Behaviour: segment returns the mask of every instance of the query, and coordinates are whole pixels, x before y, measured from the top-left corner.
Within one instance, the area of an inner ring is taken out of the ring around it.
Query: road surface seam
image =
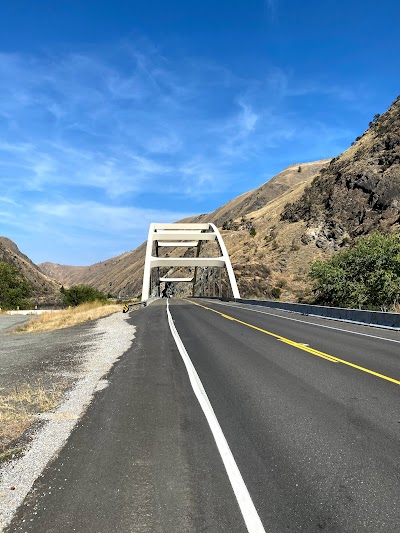
[[[226,470],[228,477],[237,500],[244,520],[249,533],[266,533],[241,474],[228,444],[200,379],[175,326],[169,308],[169,304],[167,300],[167,310],[168,322],[174,339],[188,373],[189,379],[197,399],[203,411],[209,425]]]
[[[114,314],[98,320],[93,328],[94,341],[83,353],[85,369],[85,373],[67,393],[62,403],[56,408],[54,412],[45,414],[43,418],[46,422],[35,434],[31,443],[21,457],[4,465],[0,470],[0,495],[1,499],[0,514],[0,532],[5,529],[31,489],[35,481],[42,473],[50,462],[56,457],[67,441],[72,431],[89,406],[97,389],[98,384],[102,382],[102,377],[108,373],[119,358],[128,350],[134,339],[135,327],[129,324],[126,318],[119,314]]]

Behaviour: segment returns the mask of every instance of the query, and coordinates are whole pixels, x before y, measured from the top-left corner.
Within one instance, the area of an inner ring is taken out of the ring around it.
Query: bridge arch
[[[232,292],[234,298],[240,298],[238,287],[228,253],[225,244],[219,231],[215,225],[211,223],[150,223],[146,251],[142,291],[142,301],[147,300],[150,296],[152,269],[163,267],[195,267],[195,275],[189,278],[158,277],[158,283],[163,282],[192,282],[195,288],[198,267],[217,267],[226,269]],[[171,248],[196,248],[196,257],[159,257],[159,249],[164,247]],[[215,257],[199,257],[201,244],[208,241],[214,241],[218,244],[219,255]]]

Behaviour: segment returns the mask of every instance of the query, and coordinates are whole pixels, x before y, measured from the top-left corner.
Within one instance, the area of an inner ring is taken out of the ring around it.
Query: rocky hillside
[[[336,250],[357,236],[367,234],[373,231],[398,231],[400,227],[400,96],[383,116],[376,115],[370,125],[369,129],[342,155],[332,160],[329,166],[322,170],[298,201],[285,207],[281,218],[290,222],[305,221],[309,230],[309,238],[322,247]]]
[[[17,267],[24,277],[28,279],[33,286],[34,293],[33,298],[33,303],[38,305],[51,304],[59,303],[60,288],[60,284],[41,271],[38,266],[33,263],[29,258],[20,251],[15,243],[8,238],[0,236],[0,261],[4,262]]]
[[[261,186],[232,200],[212,213],[190,218],[185,221],[210,221],[225,229],[223,233],[237,273],[241,273],[241,289],[244,294],[249,295],[267,296],[271,288],[271,281],[266,273],[270,271],[270,266],[263,264],[264,257],[255,257],[249,262],[250,249],[247,243],[249,231],[263,213],[262,209],[269,204],[274,211],[273,222],[267,222],[271,225],[279,224],[279,217],[275,216],[276,205],[274,201],[278,200],[280,214],[284,204],[292,199],[295,190],[298,196],[318,171],[329,163],[330,159],[309,163],[297,164],[289,167]],[[86,267],[78,267],[45,263],[39,265],[42,270],[67,286],[81,283],[90,284],[107,293],[122,297],[139,295],[141,291],[145,250],[146,246],[142,245],[135,250],[105,261]],[[266,249],[267,242],[262,240],[261,249]],[[258,243],[258,237],[250,239],[252,244]],[[272,235],[268,232],[268,239]],[[208,252],[206,247],[204,253]]]
[[[293,165],[287,168],[259,187],[243,194],[235,198],[209,214],[198,216],[195,220],[207,222],[212,222],[219,227],[229,227],[233,221],[247,215],[260,209],[273,200],[292,190],[297,186],[308,180],[311,176],[315,176],[319,171],[329,163],[330,159],[327,159],[319,161]]]
[[[346,151],[334,159],[293,165],[259,187],[232,200],[212,213],[191,218],[186,221],[208,221],[216,223],[222,231],[235,271],[242,296],[263,298],[274,297],[292,301],[307,300],[311,296],[308,272],[314,259],[327,257],[358,236],[374,231],[400,231],[400,99],[397,99],[385,114],[374,117],[367,131]],[[47,264],[41,266],[45,272],[56,277],[64,284],[89,283],[104,291],[123,296],[138,295],[141,291],[145,249],[143,244],[136,250],[89,267],[69,267]]]

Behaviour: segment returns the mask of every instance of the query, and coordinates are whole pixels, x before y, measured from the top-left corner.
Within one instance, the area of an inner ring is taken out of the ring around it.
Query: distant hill
[[[229,251],[233,252],[236,248],[235,243],[238,237],[249,234],[245,224],[241,223],[242,217],[248,217],[258,208],[270,204],[274,199],[288,196],[287,202],[291,197],[292,192],[306,183],[322,168],[329,163],[329,159],[315,162],[292,165],[261,186],[234,199],[222,206],[212,213],[189,218],[184,220],[193,222],[200,221],[211,221],[222,227],[228,226],[242,229],[229,232],[230,237],[227,241]],[[83,283],[92,285],[105,292],[121,297],[125,295],[131,296],[140,294],[142,286],[142,281],[145,252],[145,244],[135,250],[114,258],[86,267],[78,267],[48,263],[43,263],[39,265],[46,274],[53,277],[66,286]],[[240,269],[241,255],[237,253],[237,261],[236,268]],[[241,288],[247,294],[247,285]],[[260,272],[266,270],[260,266]],[[250,271],[257,270],[256,266]],[[237,220],[237,225],[232,223]]]
[[[54,276],[58,281],[67,287],[76,284],[87,284],[97,288],[106,294],[111,294],[116,297],[135,296],[141,292],[142,279],[145,254],[145,243],[135,250],[107,260],[88,266],[76,266],[62,265],[48,262],[39,264],[39,268],[49,276]]]
[[[22,253],[14,242],[8,238],[0,236],[0,261],[17,267],[24,277],[30,281],[33,287],[33,303],[38,305],[58,303],[60,298],[60,289],[61,285],[56,281],[40,270],[38,266],[33,263],[26,255]]]
[[[400,231],[400,98],[381,116],[375,116],[366,132],[354,141],[351,147],[338,157],[315,162],[292,165],[261,186],[237,197],[211,213],[192,217],[186,221],[208,221],[216,223],[222,231],[235,271],[242,296],[264,298],[280,295],[281,299],[294,301],[310,299],[311,295],[308,274],[311,264],[315,259],[328,257],[359,236],[375,231]],[[141,291],[145,246],[141,246],[135,250],[89,267],[67,267],[62,265],[42,264],[41,268],[64,284],[89,283],[102,290],[117,295],[138,295]]]
[[[212,222],[220,227],[232,220],[238,219],[260,209],[270,202],[292,190],[306,181],[312,176],[314,176],[331,161],[328,159],[319,161],[292,165],[281,172],[260,186],[235,198],[209,214],[198,217],[198,220]]]

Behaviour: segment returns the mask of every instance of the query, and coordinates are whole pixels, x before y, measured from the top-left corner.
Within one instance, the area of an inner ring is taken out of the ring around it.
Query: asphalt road
[[[199,376],[266,532],[388,533],[400,530],[400,333],[311,318],[198,300],[193,303],[170,299],[170,311],[182,341]],[[167,323],[165,300],[130,314],[137,328],[136,339],[109,376],[110,386],[97,394],[91,407],[74,431],[64,449],[40,477],[7,531],[66,532],[245,532],[246,527],[208,423],[193,393],[186,370]]]

